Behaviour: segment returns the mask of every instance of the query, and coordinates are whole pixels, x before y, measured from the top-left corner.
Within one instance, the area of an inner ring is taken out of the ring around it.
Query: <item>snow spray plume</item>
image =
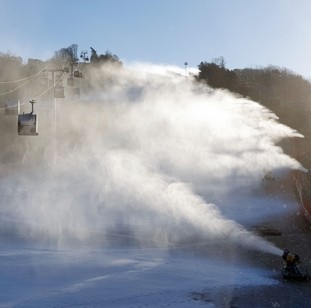
[[[250,248],[276,254],[282,253],[271,244],[246,231],[241,225],[221,214],[223,208],[217,202],[243,185],[249,187],[258,185],[258,176],[264,168],[277,169],[302,168],[297,161],[286,155],[274,144],[284,138],[300,136],[297,132],[277,122],[275,116],[261,105],[243,98],[238,98],[223,90],[213,91],[186,78],[181,74],[172,74],[173,67],[165,74],[165,68],[161,67],[161,75],[151,69],[142,70],[137,66],[125,69],[105,66],[100,70],[94,71],[89,80],[92,90],[83,101],[58,105],[56,143],[49,143],[49,129],[31,141],[27,156],[35,159],[37,168],[22,172],[15,178],[2,179],[0,190],[6,194],[7,202],[2,207],[2,213],[9,222],[23,222],[16,225],[17,230],[32,238],[55,240],[61,243],[71,239],[104,243],[113,237],[123,237],[150,244],[167,245],[195,238],[208,241],[225,240]]]

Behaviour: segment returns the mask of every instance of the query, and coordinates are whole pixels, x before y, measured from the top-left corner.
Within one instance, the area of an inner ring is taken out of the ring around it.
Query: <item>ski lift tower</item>
[[[81,51],[80,56],[81,59],[85,62],[89,61],[88,52],[86,50],[82,50],[84,51]]]
[[[64,70],[63,69],[55,68],[47,68],[49,69],[45,69],[44,72],[47,72],[52,74],[52,81],[54,89],[56,88],[54,87],[59,86],[60,82],[59,79],[56,83],[56,74],[58,73],[63,74],[64,72]],[[49,80],[48,82],[48,89],[49,87]],[[54,91],[54,97],[55,95],[55,90]],[[57,97],[60,98],[64,98],[62,97]]]
[[[56,66],[54,67],[50,67],[45,70],[46,72],[50,72],[52,75],[53,89],[54,89],[53,93],[54,97],[54,120],[53,118],[54,124],[54,138],[53,142],[54,146],[54,164],[56,160],[56,151],[57,147],[56,143],[57,129],[57,98],[64,98],[64,88],[62,85],[62,76],[60,76],[66,72]],[[60,77],[59,78],[56,82],[56,77]]]

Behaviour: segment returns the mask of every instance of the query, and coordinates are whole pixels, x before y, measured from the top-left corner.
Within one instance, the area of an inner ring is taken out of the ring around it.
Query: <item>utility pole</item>
[[[188,63],[186,62],[184,63],[185,67],[185,77],[188,78]]]

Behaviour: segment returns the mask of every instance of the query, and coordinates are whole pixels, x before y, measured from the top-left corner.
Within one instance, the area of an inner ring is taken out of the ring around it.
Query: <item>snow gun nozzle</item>
[[[290,253],[288,249],[285,249],[282,256],[283,260],[288,264],[292,264],[294,265],[298,263],[301,263],[300,257],[296,254]]]

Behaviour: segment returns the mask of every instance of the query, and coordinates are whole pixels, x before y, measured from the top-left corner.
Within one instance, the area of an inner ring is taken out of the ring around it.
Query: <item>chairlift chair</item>
[[[81,72],[77,70],[75,71],[74,72],[74,77],[78,78],[82,78],[82,72]]]
[[[38,134],[38,117],[37,115],[33,113],[33,105],[36,101],[32,100],[30,102],[32,106],[32,111],[29,113],[18,114],[18,135],[25,136],[37,136]]]

